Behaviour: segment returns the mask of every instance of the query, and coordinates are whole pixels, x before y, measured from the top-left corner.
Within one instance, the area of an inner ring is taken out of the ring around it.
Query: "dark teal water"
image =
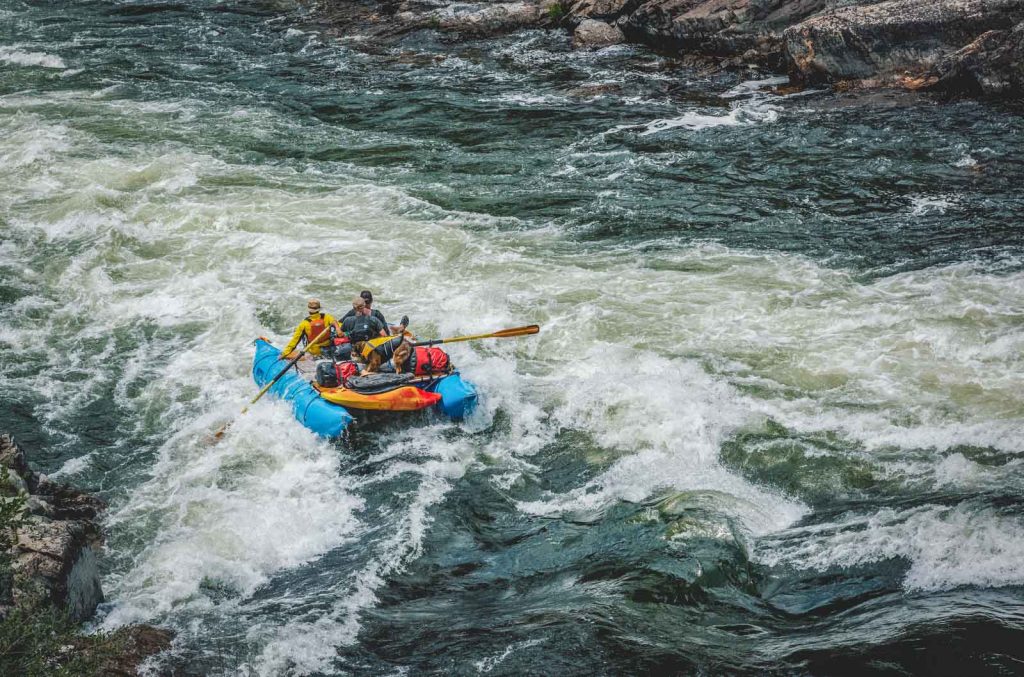
[[[564,34],[535,31],[462,44],[425,31],[383,48],[331,36],[308,8],[290,3],[0,2],[0,428],[17,435],[38,468],[109,499],[100,628],[145,621],[176,629],[175,647],[157,663],[182,674],[1018,674],[1023,663],[1024,451],[1024,118],[1014,105],[967,101],[944,104],[906,93],[776,95],[766,75],[699,77],[662,56],[631,48],[573,53]],[[248,371],[254,335],[285,341],[310,295],[339,310],[364,286],[374,290],[389,317],[408,313],[422,336],[456,335],[539,322],[537,338],[453,346],[453,359],[482,392],[481,410],[464,424],[424,418],[361,427],[345,445],[319,442],[269,399],[242,418],[236,413],[254,390]],[[234,420],[226,440],[211,447],[208,433]]]

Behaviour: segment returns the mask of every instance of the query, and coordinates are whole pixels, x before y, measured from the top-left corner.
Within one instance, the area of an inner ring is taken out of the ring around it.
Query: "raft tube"
[[[461,420],[468,416],[475,409],[477,402],[477,395],[475,387],[462,379],[458,371],[455,371],[423,388],[429,392],[435,392],[441,396],[441,401],[436,405],[441,412],[454,420]]]
[[[290,402],[296,419],[306,427],[322,437],[332,438],[340,436],[353,420],[352,416],[345,408],[324,400],[311,384],[303,379],[293,370],[289,370],[268,391],[279,399]],[[253,376],[257,384],[262,387],[281,371],[287,365],[287,361],[279,359],[280,350],[276,348],[265,339],[259,338],[254,342],[256,347],[253,364]]]

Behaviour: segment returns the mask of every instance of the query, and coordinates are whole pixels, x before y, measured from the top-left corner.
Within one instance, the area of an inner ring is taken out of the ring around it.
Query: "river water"
[[[566,35],[534,31],[460,44],[426,32],[384,49],[330,34],[303,5],[285,3],[0,1],[0,428],[16,435],[38,468],[108,499],[100,630],[140,621],[172,627],[178,638],[158,665],[186,675],[571,674],[1020,674],[1024,620],[1024,118],[1018,109],[976,102],[942,104],[908,95],[777,94],[765,75],[705,77],[641,49],[569,52]],[[253,337],[286,340],[311,295],[338,313],[361,288],[371,288],[389,318],[409,314],[420,336],[450,336],[539,322],[538,337],[452,346],[452,358],[483,395],[478,413],[461,425],[430,417],[364,426],[342,444],[317,440],[269,397],[240,418],[237,410],[256,391],[249,374]],[[222,443],[209,445],[210,432],[234,420]]]

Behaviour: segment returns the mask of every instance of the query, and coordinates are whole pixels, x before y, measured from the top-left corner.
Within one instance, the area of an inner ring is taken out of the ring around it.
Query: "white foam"
[[[738,105],[734,105],[728,113],[721,115],[710,115],[692,111],[688,111],[677,117],[656,119],[641,125],[620,125],[610,130],[605,134],[624,130],[637,131],[638,135],[645,136],[675,129],[684,129],[696,131],[720,127],[773,123],[778,119],[780,111],[777,107],[761,102],[748,102]]]
[[[719,95],[722,98],[735,98],[743,96],[749,96],[769,87],[785,84],[789,82],[788,76],[778,76],[762,79],[744,81],[723,93]]]
[[[929,505],[901,511],[885,509],[868,516],[853,515],[835,524],[797,530],[761,544],[755,557],[764,564],[825,571],[836,567],[845,568],[895,559],[907,559],[910,565],[902,584],[909,590],[943,590],[963,586],[999,587],[1024,584],[1024,568],[1019,566],[1024,553],[1024,522],[1019,514],[1005,514],[969,502],[952,507]]]
[[[4,62],[19,66],[38,67],[53,69],[62,69],[66,68],[65,62],[58,56],[41,52],[26,52],[13,47],[0,47],[0,62]]]
[[[112,529],[125,529],[157,519],[162,527],[136,556],[132,569],[113,578],[110,594],[117,602],[103,621],[106,628],[152,619],[179,609],[206,609],[217,604],[200,586],[225,587],[244,599],[269,579],[274,572],[304,563],[345,542],[359,524],[352,514],[362,503],[346,488],[346,480],[337,473],[338,457],[333,448],[312,438],[292,418],[289,409],[261,401],[248,416],[237,417],[223,442],[213,445],[181,435],[172,437],[163,447],[151,479],[133,491],[127,503],[115,510],[107,520]]]
[[[956,197],[945,195],[936,196],[920,195],[915,196],[910,196],[911,204],[911,214],[915,216],[920,216],[932,213],[945,214],[948,209],[956,205]]]
[[[569,492],[542,500],[519,503],[520,509],[538,515],[593,515],[620,501],[639,502],[661,491],[714,490],[728,493],[737,500],[728,508],[751,533],[759,534],[783,528],[801,516],[807,509],[797,502],[753,486],[722,468],[716,456],[721,443],[749,417],[749,411],[737,393],[720,381],[713,380],[694,365],[640,353],[633,362],[610,362],[602,357],[611,347],[593,349],[585,358],[568,365],[555,377],[565,392],[565,402],[554,414],[561,427],[592,431],[600,446],[613,450],[622,456],[595,479]],[[606,383],[615,383],[617,388],[607,388]]]
[[[253,628],[249,636],[265,646],[253,669],[260,675],[270,676],[285,673],[305,675],[327,670],[337,655],[336,647],[353,642],[360,626],[359,613],[377,603],[375,591],[394,573],[419,556],[426,532],[432,520],[428,510],[443,498],[453,483],[463,475],[472,456],[472,450],[465,442],[443,443],[430,436],[429,430],[411,432],[391,444],[402,452],[418,451],[429,455],[430,460],[420,463],[392,463],[380,474],[365,482],[368,487],[404,474],[420,478],[414,495],[397,522],[391,525],[390,535],[374,546],[373,554],[366,566],[350,575],[345,591],[329,613],[314,620],[293,623],[268,633],[268,628]]]
[[[0,119],[0,131],[4,135],[0,142],[0,176],[7,174],[13,169],[26,167],[33,164],[52,161],[59,154],[68,150],[71,145],[70,130],[64,124],[50,124],[37,115],[19,114],[12,118]]]
[[[489,673],[502,663],[515,652],[541,644],[546,640],[540,639],[533,639],[514,643],[507,646],[501,653],[490,656],[472,663],[479,673]]]
[[[63,464],[58,470],[48,475],[52,479],[60,478],[63,482],[65,478],[80,473],[89,468],[92,464],[94,453],[90,452],[82,456],[70,459]]]
[[[46,358],[38,377],[0,374],[0,385],[40,397],[39,420],[70,448],[79,432],[66,422],[112,392],[117,410],[137,412],[125,425],[161,457],[151,465],[135,458],[140,485],[110,509],[116,569],[103,583],[112,602],[107,627],[134,620],[164,621],[198,634],[231,624],[237,605],[284,570],[310,562],[357,537],[371,517],[382,535],[331,592],[338,603],[307,615],[261,618],[251,627],[252,670],[268,674],[322,670],[359,631],[361,613],[376,604],[378,587],[418,556],[436,507],[461,475],[485,460],[504,483],[535,471],[536,455],[564,428],[587,431],[602,455],[589,482],[520,506],[537,515],[599,514],[620,501],[645,501],[664,492],[715,489],[727,514],[761,537],[784,528],[805,510],[798,501],[730,474],[717,460],[718,448],[739,428],[769,416],[800,433],[834,433],[870,452],[890,446],[941,449],[965,443],[1020,451],[1024,401],[1020,308],[1024,306],[1024,274],[967,264],[923,270],[865,283],[850,274],[798,257],[667,239],[608,251],[582,246],[554,225],[532,230],[513,219],[448,211],[374,182],[374,173],[287,165],[232,166],[210,153],[140,142],[125,155],[47,115],[55,100],[65,113],[183,133],[198,124],[270,137],[287,128],[288,120],[264,109],[209,111],[194,102],[147,104],[111,100],[113,88],[95,98],[87,93],[3,97],[0,102],[0,152],[10,158],[0,199],[10,215],[0,253],[25,271],[10,275],[27,288],[22,300],[1,309],[0,340],[18,357],[45,333],[70,349]],[[441,434],[450,424],[419,427],[390,443],[380,473],[369,478],[340,474],[336,449],[315,441],[282,404],[266,399],[211,450],[202,441],[253,395],[248,341],[260,332],[282,342],[310,296],[320,296],[332,312],[363,287],[373,288],[390,318],[408,312],[422,337],[455,336],[538,322],[543,332],[526,340],[452,345],[453,359],[481,391],[481,407],[453,442]],[[415,485],[393,516],[362,516],[360,496],[399,475]],[[959,486],[986,481],[977,464],[936,453],[934,481]],[[363,136],[330,126],[308,134],[385,143],[402,137],[383,132]],[[484,445],[471,433],[490,428],[501,410],[504,421]],[[52,257],[45,272],[31,269],[40,246]],[[60,380],[64,369],[74,369],[75,389],[64,388]],[[460,78],[454,58],[436,68]],[[46,308],[42,326],[27,311]],[[25,152],[55,134],[59,142]],[[1016,527],[1004,515],[995,526]]]

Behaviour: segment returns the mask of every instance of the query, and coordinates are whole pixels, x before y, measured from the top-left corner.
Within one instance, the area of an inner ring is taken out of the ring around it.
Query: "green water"
[[[1012,107],[970,101],[943,105],[905,94],[779,96],[745,77],[700,78],[660,56],[628,48],[574,54],[561,33],[535,32],[457,45],[427,31],[383,50],[326,34],[302,4],[126,3],[0,2],[0,427],[16,435],[39,470],[101,494],[109,503],[99,628],[144,621],[176,629],[175,646],[158,664],[183,674],[296,674],[1013,674],[1021,662],[1024,452],[1023,117]],[[240,419],[236,412],[255,389],[249,374],[252,337],[286,340],[311,295],[335,313],[361,288],[371,288],[389,318],[409,314],[420,336],[458,335],[538,322],[544,330],[530,339],[453,345],[452,359],[481,392],[480,410],[460,425],[431,417],[359,428],[345,445],[319,441],[269,398]],[[208,434],[233,419],[225,441],[209,447]]]

